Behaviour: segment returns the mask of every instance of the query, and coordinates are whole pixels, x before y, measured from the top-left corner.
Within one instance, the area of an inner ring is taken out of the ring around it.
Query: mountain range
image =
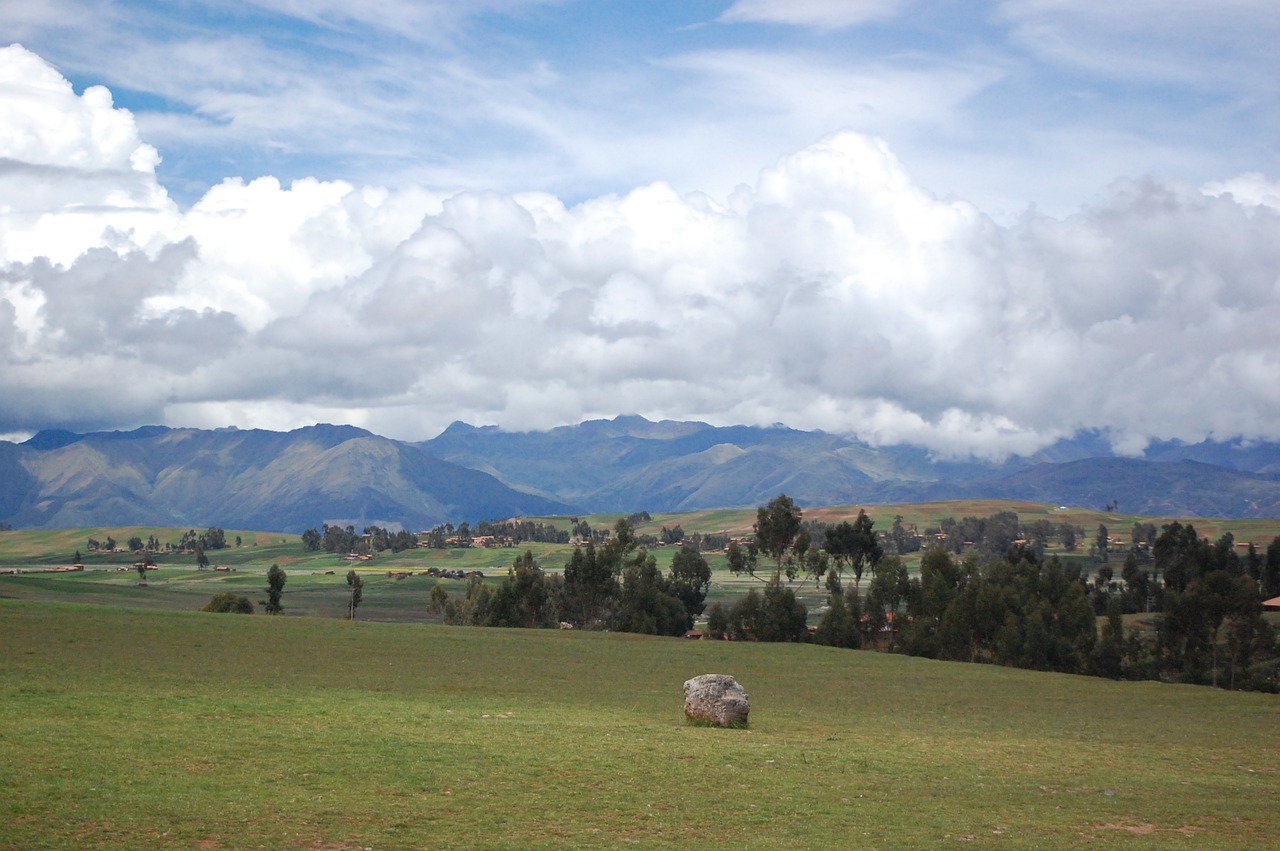
[[[803,505],[865,505],[955,499],[1004,498],[1100,508],[1111,502],[1126,513],[1171,516],[1280,517],[1280,444],[1227,442],[1153,444],[1142,457],[1116,457],[1099,434],[1083,434],[1031,456],[1015,456],[1000,462],[941,460],[914,446],[875,447],[846,436],[783,427],[713,426],[701,422],[652,421],[633,415],[536,432],[513,432],[455,423],[434,439],[415,443],[392,440],[352,426],[317,425],[288,432],[234,429],[202,430],[150,426],[127,432],[43,431],[21,444],[0,442],[0,522],[19,528],[131,525],[189,526],[296,532],[328,523],[423,529],[440,523],[554,514],[688,510],[759,505],[784,492]]]

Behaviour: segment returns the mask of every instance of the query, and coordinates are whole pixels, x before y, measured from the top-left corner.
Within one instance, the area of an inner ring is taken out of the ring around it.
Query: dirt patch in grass
[[[1105,830],[1121,831],[1136,835],[1150,835],[1156,830],[1155,825],[1150,823],[1133,824],[1115,823],[1096,825],[1096,829]]]

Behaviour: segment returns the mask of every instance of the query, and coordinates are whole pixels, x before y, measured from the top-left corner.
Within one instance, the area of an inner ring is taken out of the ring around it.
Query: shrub
[[[202,607],[201,611],[220,613],[230,613],[253,614],[253,605],[248,597],[236,595],[230,592],[221,592],[214,595],[206,606]]]

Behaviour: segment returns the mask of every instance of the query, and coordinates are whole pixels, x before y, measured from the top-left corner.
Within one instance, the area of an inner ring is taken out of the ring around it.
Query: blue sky
[[[1276,15],[1268,2],[1129,3],[947,0],[764,2],[523,2],[354,4],[302,0],[223,3],[83,2],[48,0],[29,12],[4,4],[16,40],[54,64],[78,87],[106,84],[165,158],[158,173],[173,194],[189,202],[226,176],[341,179],[382,184],[405,181],[502,191],[547,190],[574,201],[658,180],[721,197],[764,165],[829,133],[847,129],[883,136],[921,184],[937,194],[984,202],[992,214],[1012,216],[1031,203],[1060,213],[1100,197],[1112,179],[1150,174],[1199,183],[1250,170],[1274,171],[1278,133]]]
[[[322,420],[352,422],[399,437],[429,437],[454,419],[532,429],[620,413],[844,430],[877,442],[921,442],[944,454],[1029,452],[1080,429],[1100,430],[1127,452],[1154,438],[1280,438],[1280,351],[1255,329],[1279,322],[1280,22],[1272,0],[989,0],[688,0],[487,0],[451,2],[0,0],[0,109],[0,389],[7,401],[0,433],[19,437],[41,427],[122,428],[147,423],[292,427]]]

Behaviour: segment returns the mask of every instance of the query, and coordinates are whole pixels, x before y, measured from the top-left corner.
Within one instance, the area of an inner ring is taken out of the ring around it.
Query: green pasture
[[[105,542],[108,537],[114,538],[118,547],[124,547],[129,538],[136,536],[144,540],[153,535],[163,543],[177,543],[186,529],[144,526],[123,526],[46,530],[14,530],[0,533],[0,568],[71,565],[78,550],[86,567],[130,566],[141,557],[137,554],[125,552],[90,552],[87,545],[90,538]],[[295,560],[303,553],[299,535],[226,529],[225,536],[229,544],[240,536],[242,546],[208,551],[212,564],[247,565]],[[165,554],[152,555],[159,565],[185,564],[195,567],[194,555]]]
[[[1280,715],[1276,697],[1152,683],[1127,683],[799,645],[760,645],[570,632],[460,628],[296,617],[238,616],[0,600],[0,848],[330,849],[591,847],[754,848],[1253,848],[1273,846],[1280,823],[1280,769],[1272,740]],[[705,671],[736,675],[753,700],[749,730],[687,726],[681,714],[682,681]]]

